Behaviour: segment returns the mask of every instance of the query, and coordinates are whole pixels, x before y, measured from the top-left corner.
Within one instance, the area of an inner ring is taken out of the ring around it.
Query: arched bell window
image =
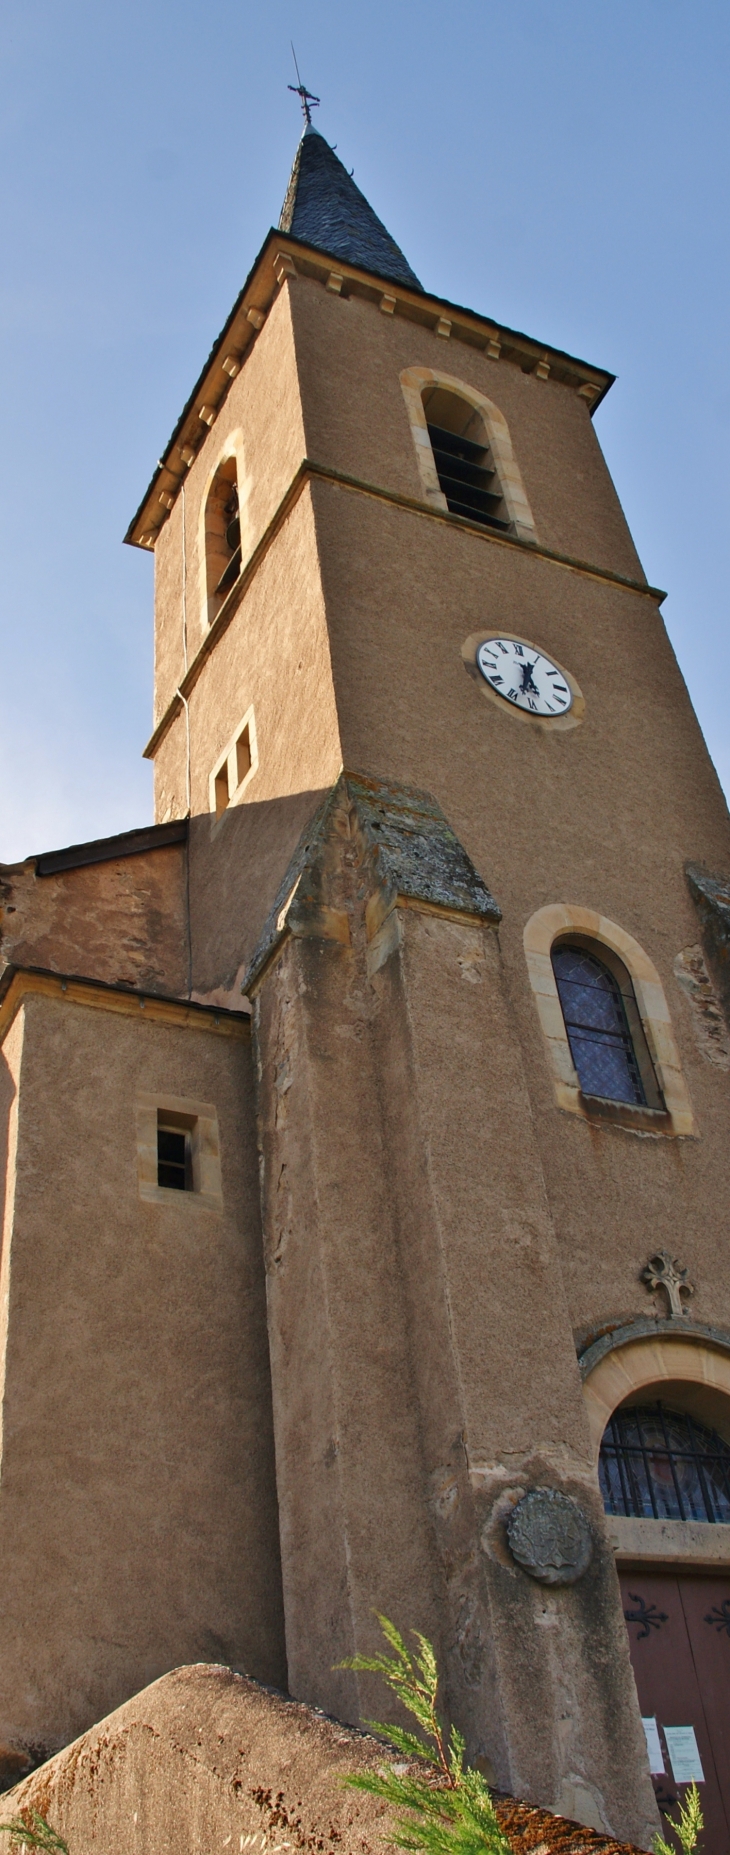
[[[583,1094],[601,1099],[655,1109],[663,1108],[629,973],[615,954],[601,946],[601,958],[591,945],[562,942],[552,948],[551,958],[570,1049]]]
[[[214,477],[207,497],[205,517],[206,581],[208,609],[208,622],[212,621],[240,573],[242,561],[241,528],[236,458],[231,456],[221,464]]]
[[[511,528],[484,420],[479,410],[455,392],[436,384],[424,390],[422,399],[440,487],[450,511],[504,533]]]
[[[673,1409],[660,1402],[618,1408],[610,1419],[602,1440],[599,1462],[599,1479],[606,1513],[618,1516],[676,1520],[695,1520],[717,1524],[730,1524],[730,1447],[720,1436],[689,1413]]]

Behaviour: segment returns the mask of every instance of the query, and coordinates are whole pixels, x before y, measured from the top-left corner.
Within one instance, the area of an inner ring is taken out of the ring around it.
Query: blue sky
[[[670,591],[663,612],[719,774],[730,791],[727,523],[730,488],[728,185],[730,9],[725,0],[514,0],[495,8],[470,0],[371,0],[367,7],[326,0],[216,0],[144,0],[114,8],[81,0],[5,0],[0,19],[0,360],[4,432],[0,465],[0,858],[6,861],[150,820],[151,772],[140,756],[151,718],[152,562],[120,541],[185,398],[269,225],[276,222],[300,128],[288,43],[293,37],[304,79],[324,100],[316,118],[428,288],[609,368],[619,376],[596,424],[649,579]]]

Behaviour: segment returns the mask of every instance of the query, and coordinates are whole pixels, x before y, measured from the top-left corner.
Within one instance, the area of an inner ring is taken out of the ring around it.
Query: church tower
[[[5,1216],[6,1412],[34,1378],[25,1449],[42,1455],[62,1417],[65,1384],[124,1413],[125,1454],[81,1450],[93,1515],[85,1550],[94,1579],[51,1632],[55,1676],[33,1637],[34,1700],[2,1700],[8,1744],[52,1744],[177,1660],[220,1659],[356,1723],[373,1703],[339,1664],[373,1650],[377,1610],[433,1639],[468,1753],[498,1786],[646,1847],[694,1760],[701,1768],[709,1855],[720,1855],[730,1824],[729,816],[661,618],[662,594],[647,584],[591,422],[613,376],[427,291],[311,120],[297,152],[278,230],[270,231],[168,444],[126,539],[155,553],[154,762],[156,827],[30,863],[4,878],[22,896],[23,933],[6,923],[9,1165]],[[60,1415],[32,1330],[44,1292],[41,1258],[58,1253],[32,1127],[76,1050],[64,1111],[88,1185],[67,1212],[81,1260],[65,1336]],[[134,1295],[86,1308],[90,1260],[103,1247],[109,1282],[135,1268]],[[175,1457],[172,1506],[156,1505],[155,1423]],[[69,897],[105,910],[105,948],[81,925],[70,947]],[[22,1535],[0,1481],[0,1536],[12,1567]],[[28,1579],[16,1581],[15,1637],[33,1636]],[[130,1145],[114,1190],[103,1195],[108,1142]],[[127,1644],[90,1677],[91,1640]],[[80,1683],[84,1699],[66,1705],[57,1685]]]

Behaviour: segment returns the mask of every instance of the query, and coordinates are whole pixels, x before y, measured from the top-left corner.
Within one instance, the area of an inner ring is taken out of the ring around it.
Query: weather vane
[[[307,127],[312,125],[311,108],[320,106],[320,99],[308,91],[302,82],[293,45],[290,41],[298,82],[296,86],[289,85],[288,89],[299,96]]]

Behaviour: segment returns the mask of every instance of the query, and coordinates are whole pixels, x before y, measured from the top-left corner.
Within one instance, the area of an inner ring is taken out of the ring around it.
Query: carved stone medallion
[[[573,1498],[553,1488],[536,1488],[527,1493],[515,1506],[507,1523],[508,1543],[514,1559],[523,1570],[540,1582],[551,1585],[573,1583],[581,1577],[589,1565],[593,1550],[593,1539],[589,1525],[580,1507]]]

